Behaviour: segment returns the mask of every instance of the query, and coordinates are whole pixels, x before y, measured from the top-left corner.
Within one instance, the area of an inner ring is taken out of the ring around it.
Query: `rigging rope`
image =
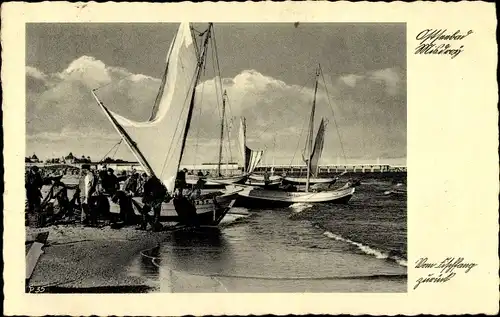
[[[195,164],[193,165],[197,165],[197,157],[199,141],[199,136],[200,128],[201,124],[198,124],[197,129],[196,137],[194,161]],[[202,85],[201,93],[201,97],[200,104],[198,112],[199,120],[201,123],[201,113],[203,102],[204,90],[205,86],[205,82],[203,82]],[[206,66],[204,63],[203,70],[203,75],[207,74],[206,73]]]
[[[220,67],[217,50],[214,30],[212,29],[213,34],[211,44],[212,54],[212,58],[214,74],[218,79],[214,80],[215,87],[216,89],[217,103],[219,114],[220,119],[221,117],[221,124],[225,124],[227,129],[228,123],[227,115],[223,121],[222,114],[222,108],[220,104],[219,97],[223,98],[223,87],[222,83]],[[230,143],[229,131],[227,131],[226,136],[228,139],[228,145],[222,143],[222,146],[226,155],[228,154],[232,161],[232,155]],[[222,157],[221,160],[222,162]]]
[[[164,173],[163,172],[167,164],[171,159],[171,156],[174,154],[171,152],[172,148],[173,142],[171,142],[162,167],[160,175]],[[192,76],[190,80],[190,88],[192,84],[194,90],[196,90],[196,72]],[[205,60],[200,60],[199,63],[201,63],[205,64],[207,53],[200,57]],[[189,94],[187,94],[184,101],[184,105],[187,102],[191,102]],[[177,131],[179,127],[180,121],[178,121],[174,132],[174,138],[177,134]],[[182,115],[186,109],[186,108],[190,108],[188,107],[183,107],[181,114]],[[181,143],[182,143],[182,137],[176,142]],[[184,67],[182,64],[182,60],[180,60],[181,66],[183,69]],[[210,25],[207,30],[207,32],[210,27]],[[182,161],[182,157],[181,155],[181,159]]]
[[[309,121],[307,117],[306,119],[305,117],[304,122],[302,125],[301,131],[299,136],[299,140],[301,139],[307,123]],[[300,145],[300,140],[298,143],[297,141],[297,146],[294,152],[294,154],[290,162],[290,168],[293,164],[293,162],[294,160]]]
[[[100,163],[104,161],[109,153],[116,147],[116,149],[114,153],[111,157],[112,159],[115,156],[120,144],[121,144],[123,140],[121,138],[120,141],[113,145],[111,148],[103,157],[99,162]]]
[[[328,91],[326,86],[327,86],[324,76],[323,70],[322,69],[320,64],[319,66],[320,72],[323,80],[324,82],[324,86],[327,97],[328,102],[332,111],[332,115],[336,130],[339,140],[343,156],[345,162],[347,165],[347,161],[343,145],[342,141],[338,127],[335,117],[335,115],[333,107],[330,101],[330,99]]]

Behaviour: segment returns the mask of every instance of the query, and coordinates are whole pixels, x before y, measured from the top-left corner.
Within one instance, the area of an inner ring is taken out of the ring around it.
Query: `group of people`
[[[145,172],[141,175],[133,171],[129,176],[124,173],[117,177],[111,168],[99,171],[96,177],[87,164],[82,167],[82,176],[80,179],[79,190],[81,203],[82,207],[81,220],[85,225],[95,226],[100,215],[109,215],[112,223],[121,222],[126,225],[135,224],[139,223],[138,229],[146,230],[149,222],[154,231],[160,229],[160,220],[161,204],[165,199],[167,195],[167,191],[164,185],[154,176],[148,176]],[[119,205],[120,211],[118,215],[110,213],[110,209],[109,198],[113,202]],[[143,206],[138,206],[132,197],[142,197]],[[140,211],[141,216],[138,218],[134,211],[134,203]],[[153,217],[148,216],[151,210],[153,210]]]
[[[36,166],[31,167],[26,176],[25,186],[26,190],[28,213],[38,213],[52,208],[51,219],[55,220],[65,218],[79,220],[84,226],[98,226],[100,219],[109,220],[110,226],[121,224],[127,225],[138,224],[138,229],[146,230],[149,224],[153,230],[161,230],[160,217],[162,203],[174,198],[174,204],[184,201],[188,202],[200,197],[206,176],[201,171],[197,174],[198,180],[196,184],[189,187],[185,179],[188,172],[185,168],[178,172],[175,186],[176,190],[171,197],[160,180],[154,176],[149,176],[145,173],[141,174],[134,171],[130,173],[123,172],[116,175],[112,168],[91,169],[90,164],[83,164],[81,170],[78,185],[71,185],[65,184],[60,180],[64,175],[52,176],[43,175],[41,170]],[[119,213],[112,213],[110,201],[119,205]],[[51,185],[48,194],[43,197],[41,190],[44,185]],[[75,189],[72,199],[68,198],[68,189]],[[142,205],[132,198],[142,196]],[[53,210],[54,202],[58,207],[58,213]],[[140,217],[134,211],[134,207],[140,211]],[[152,216],[149,215],[152,210]]]
[[[146,229],[148,222],[154,228],[159,227],[161,204],[166,196],[167,191],[161,182],[154,176],[150,177],[146,173],[141,174],[134,172],[129,174],[123,173],[117,176],[111,168],[96,170],[92,170],[89,164],[84,164],[81,168],[81,173],[78,184],[74,186],[64,184],[61,180],[63,175],[53,176],[43,176],[41,170],[36,166],[31,167],[25,176],[25,185],[27,201],[27,213],[39,213],[47,210],[57,202],[58,213],[51,212],[53,220],[67,216],[75,216],[75,211],[80,213],[79,217],[82,224],[89,226],[97,226],[100,218],[109,220],[111,225],[119,223],[128,224],[140,224],[140,229]],[[141,213],[140,217],[135,215],[132,197],[142,197],[143,206],[137,206]],[[120,212],[116,214],[111,212],[110,200],[119,205]],[[44,198],[41,191],[44,185],[50,185],[50,190]],[[68,189],[75,189],[74,195],[70,201],[68,196]],[[152,219],[148,215],[151,210],[155,211]]]

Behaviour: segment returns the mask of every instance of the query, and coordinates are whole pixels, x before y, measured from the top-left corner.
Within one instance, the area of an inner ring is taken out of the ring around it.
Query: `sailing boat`
[[[253,150],[246,145],[246,120],[243,116],[240,119],[240,138],[239,142],[241,147],[241,153],[244,160],[244,172],[249,176],[245,183],[245,184],[255,186],[278,187],[281,183],[280,178],[276,180],[277,179],[269,180],[266,184],[264,176],[253,174],[255,169],[258,165],[262,159],[264,152],[263,150]]]
[[[205,31],[200,33],[202,37],[201,47],[198,47],[193,36],[193,30],[189,23],[181,23],[175,37],[170,46],[166,62],[166,67],[158,94],[149,120],[145,122],[135,122],[109,110],[99,99],[95,93],[97,89],[92,90],[92,94],[106,116],[137,159],[147,175],[157,177],[167,189],[167,197],[176,196],[167,200],[162,205],[161,220],[174,221],[184,225],[218,225],[234,203],[236,193],[224,191],[217,196],[189,199],[176,193],[176,178],[184,151],[193,111],[196,88],[204,68],[213,26],[211,22]],[[134,198],[134,204],[141,204],[140,198]]]
[[[281,185],[281,181],[282,177],[277,175],[274,175],[274,155],[273,157],[273,166],[271,169],[271,175],[267,175],[257,174],[253,173],[249,175],[249,180],[245,183],[248,185],[259,186],[274,187],[278,187]],[[273,152],[275,151],[276,145],[275,139],[274,138],[273,143],[274,147]],[[265,173],[267,174],[267,168]],[[266,177],[267,179],[267,184],[266,181]]]
[[[320,73],[319,67],[316,73],[316,78],[312,108],[309,123],[309,131],[303,156],[304,159],[307,163],[307,176],[305,179],[305,192],[292,192],[277,190],[268,190],[250,186],[244,188],[237,194],[242,198],[238,200],[238,204],[247,207],[259,206],[263,204],[267,206],[288,206],[295,203],[317,203],[322,202],[343,203],[347,203],[351,198],[354,193],[355,189],[348,184],[336,190],[330,190],[318,192],[310,192],[311,178],[312,171],[317,171],[319,158],[323,148],[325,126],[324,119],[321,121],[313,147],[313,139],[314,119],[316,103],[316,98],[318,86],[318,80]],[[312,180],[319,180],[313,178]]]
[[[319,73],[319,68],[316,74],[316,78],[314,96],[314,100],[312,106],[309,124],[309,130],[303,154],[303,159],[307,165],[307,177],[283,177],[286,183],[305,185],[307,187],[311,184],[326,184],[324,183],[332,184],[336,182],[337,178],[324,178],[318,177],[319,167],[318,162],[323,150],[325,129],[325,122],[322,118],[315,140],[313,148],[313,136],[314,120],[316,104],[316,96],[318,84]]]

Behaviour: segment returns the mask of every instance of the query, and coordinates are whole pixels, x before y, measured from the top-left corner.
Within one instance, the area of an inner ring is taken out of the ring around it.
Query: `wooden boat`
[[[249,179],[257,181],[264,181],[264,175],[256,174],[251,174],[249,177]],[[276,181],[281,181],[282,177],[283,176],[274,175],[270,175],[269,177],[269,181],[273,182]]]
[[[303,154],[303,159],[307,166],[307,176],[305,177],[286,176],[283,178],[286,183],[297,185],[318,184],[328,183],[332,184],[337,181],[338,177],[330,177],[326,178],[318,176],[319,170],[319,160],[322,154],[324,144],[325,124],[325,120],[322,119],[313,145],[314,114],[315,110],[317,86],[318,74],[316,77],[316,86],[314,98],[309,125],[309,131]],[[319,75],[319,68],[318,73]]]
[[[236,192],[223,191],[211,199],[205,199],[201,197],[192,200],[186,195],[181,195],[175,185],[177,175],[184,150],[193,112],[196,88],[205,65],[209,42],[213,37],[212,31],[213,27],[211,22],[207,29],[199,35],[202,39],[198,48],[197,42],[193,37],[193,30],[189,23],[181,23],[176,35],[170,46],[166,62],[166,68],[154,106],[149,120],[145,122],[135,122],[109,110],[99,99],[96,93],[97,89],[92,90],[92,94],[106,116],[137,159],[148,176],[158,178],[167,189],[166,202],[162,204],[162,214],[164,218],[186,225],[217,225],[228,211],[234,202]],[[134,199],[135,203],[140,205],[140,200]],[[213,44],[215,49],[215,40]]]
[[[191,186],[196,184],[201,177],[204,181],[204,188],[209,189],[220,189],[225,188],[226,185],[244,183],[247,178],[247,175],[227,176],[218,178],[212,177],[213,178],[203,176],[203,177],[198,176],[194,175],[187,175],[186,180],[187,184]]]
[[[229,191],[216,196],[210,195],[205,198],[201,197],[193,201],[196,208],[197,218],[198,222],[203,225],[216,225],[221,221],[232,206],[234,204],[237,197],[237,189],[234,191]],[[160,216],[160,221],[165,222],[182,222],[176,210],[176,206],[172,203],[164,203],[162,206]],[[140,215],[139,210],[144,206],[140,198],[136,196],[133,200],[136,214]],[[182,223],[190,222],[188,219]],[[152,211],[149,216],[153,216]]]
[[[330,178],[310,177],[309,180],[309,184],[333,184],[337,181],[338,177]],[[303,185],[307,183],[308,182],[307,177],[284,177],[283,179],[285,183],[287,183],[299,185]]]
[[[269,180],[267,183],[263,180],[257,180],[250,178],[245,182],[245,186],[246,185],[257,187],[271,188],[275,189],[279,188],[282,184],[281,179],[279,179]]]
[[[249,176],[254,170],[259,163],[264,152],[260,150],[254,150],[248,147],[246,143],[246,124],[245,119],[243,116],[240,120],[240,126],[239,141],[241,154],[243,162],[243,173],[240,175],[233,175],[216,177],[206,176],[200,176],[190,175],[186,178],[187,184],[193,185],[197,183],[200,178],[204,180],[204,188],[225,188],[226,185],[235,184],[244,184],[247,180]],[[222,155],[223,123],[221,126],[221,136],[219,146],[219,157],[217,173],[221,174]],[[226,98],[223,98],[223,119],[224,117],[225,102]],[[223,97],[227,97],[225,93]]]
[[[325,125],[324,119],[322,119],[315,140],[313,148],[313,138],[314,120],[316,104],[316,96],[318,88],[318,80],[320,73],[319,66],[316,75],[316,79],[313,99],[308,131],[309,131],[303,155],[304,160],[307,162],[307,176],[305,179],[305,192],[281,190],[272,190],[260,188],[253,186],[240,186],[241,191],[237,192],[239,197],[236,203],[239,206],[251,207],[258,206],[264,206],[268,207],[275,206],[288,206],[295,203],[347,203],[355,192],[355,188],[347,184],[340,189],[315,192],[310,192],[311,180],[311,175],[315,169],[317,171],[319,158],[323,149]],[[324,182],[332,182],[332,179],[325,179]]]

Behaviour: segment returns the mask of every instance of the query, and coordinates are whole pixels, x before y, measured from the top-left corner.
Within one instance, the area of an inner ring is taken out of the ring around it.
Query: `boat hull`
[[[311,177],[309,180],[309,184],[313,185],[314,184],[333,184],[336,182],[337,178],[321,178]],[[304,185],[308,182],[306,177],[285,177],[284,180],[286,183]]]
[[[264,181],[264,176],[262,175],[257,174],[253,174],[248,177],[252,180],[259,181]],[[277,175],[272,175],[274,176],[269,176],[269,181],[273,182],[276,181],[281,181],[282,177]]]
[[[187,225],[195,221],[197,225],[212,226],[218,225],[233,205],[238,197],[236,192],[228,192],[215,197],[203,199],[195,199],[193,204],[187,201],[181,201],[173,199],[171,201],[162,203],[160,214],[160,222],[174,222]],[[140,211],[143,207],[142,198],[138,197],[133,198],[134,211],[137,216],[141,215]],[[119,213],[119,205],[111,202],[111,213]],[[192,211],[197,215],[193,217]],[[152,216],[152,212],[150,212],[149,216]]]
[[[225,186],[233,184],[237,184],[242,183],[246,180],[247,176],[245,175],[239,175],[237,176],[233,176],[217,178],[209,178],[211,177],[204,178],[205,182],[203,186],[204,188],[209,189],[218,189],[225,188]],[[189,185],[195,185],[198,181],[199,177],[195,176],[188,176],[186,179],[186,183]]]
[[[278,189],[281,184],[281,180],[272,180],[270,181],[266,184],[263,180],[248,179],[245,183],[245,185],[261,187],[271,189]]]
[[[327,203],[344,204],[349,202],[355,191],[355,188],[351,187],[338,189],[333,191],[313,192],[288,192],[277,190],[273,190],[261,189],[253,187],[248,187],[238,192],[238,198],[234,206],[238,206],[250,208],[257,208],[286,207],[298,203]]]

